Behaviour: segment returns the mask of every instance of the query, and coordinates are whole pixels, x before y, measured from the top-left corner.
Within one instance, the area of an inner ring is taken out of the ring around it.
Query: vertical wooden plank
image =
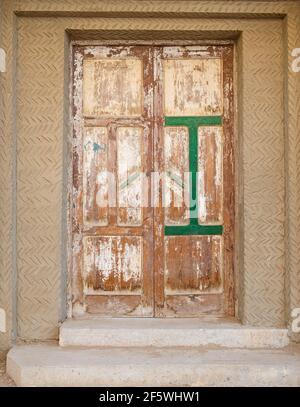
[[[118,191],[117,195],[118,201],[118,225],[123,226],[138,226],[142,224],[142,194],[143,190],[142,185],[143,178],[142,175],[143,171],[142,164],[142,135],[143,129],[136,127],[118,127],[116,132],[117,144],[117,185]]]
[[[109,226],[116,226],[117,224],[117,163],[117,145],[116,134],[117,128],[116,124],[112,122],[108,124],[107,129],[108,127],[108,172],[109,176],[108,183],[109,205],[108,210],[108,220]]]
[[[146,203],[143,208],[143,285],[142,308],[142,315],[149,316],[154,316],[154,274],[153,270],[154,266],[154,251],[153,209],[151,202],[151,174],[153,170],[153,125],[154,93],[153,89],[154,85],[154,72],[153,47],[147,47],[137,47],[135,52],[141,55],[143,63],[143,117],[144,125],[143,138],[142,161],[145,176],[143,180],[144,188],[144,192],[147,196],[143,198]]]
[[[83,213],[82,173],[83,167],[83,156],[82,152],[83,140],[83,129],[84,125],[82,115],[82,98],[83,76],[82,68],[83,60],[83,51],[81,47],[74,47],[73,58],[73,64],[74,68],[73,77],[72,111],[73,115],[73,127],[72,170],[73,181],[72,188],[72,264],[72,276],[71,280],[72,290],[72,315],[82,315],[85,311],[82,277],[82,235]]]
[[[165,225],[185,225],[189,223],[189,177],[188,173],[189,169],[189,136],[187,128],[179,127],[166,127],[164,130],[164,161],[165,165],[164,172],[164,192],[165,200],[164,204],[165,208]]]
[[[83,65],[83,119],[87,127],[106,127],[108,138],[107,160],[109,205],[108,210],[108,224],[87,224],[83,231],[84,240],[83,278],[84,304],[87,312],[115,316],[153,316],[153,209],[148,205],[143,206],[144,191],[150,183],[153,153],[152,129],[153,121],[153,48],[137,46],[98,47],[83,47],[84,58]],[[148,189],[147,196],[152,197]]]
[[[221,127],[215,127],[199,127],[198,132],[198,204],[199,210],[198,219],[200,224],[222,224],[223,190],[223,152],[222,129]]]
[[[164,121],[163,117],[164,113],[163,108],[163,69],[162,62],[163,49],[158,47],[154,48],[154,137],[154,168],[155,176],[153,177],[154,211],[154,290],[155,306],[154,315],[157,317],[164,316],[164,305],[165,301],[164,284],[164,257],[165,253],[164,246],[164,219],[163,196],[163,183],[160,174],[162,174],[164,170],[164,148],[163,127]]]
[[[224,297],[224,311],[226,315],[235,316],[235,284],[234,280],[235,264],[234,254],[235,242],[235,180],[234,176],[235,172],[234,145],[235,141],[234,136],[234,97],[233,74],[233,46],[227,46],[222,48],[223,52],[223,89],[225,104],[224,102],[223,123],[224,146],[223,159],[223,188],[224,192],[223,211],[224,239]]]
[[[83,220],[85,225],[108,225],[108,197],[107,170],[108,142],[107,129],[104,127],[93,127],[91,128],[85,128],[84,132],[83,149]]]
[[[194,117],[220,116],[223,123],[224,139],[226,147],[222,147],[222,129],[213,124],[198,128],[197,156],[197,167],[200,172],[198,179],[198,206],[201,211],[193,221],[194,225],[223,225],[224,236],[196,236],[197,228],[188,230],[183,226],[176,230],[183,236],[172,236],[172,230],[168,227],[168,234],[165,238],[164,260],[166,269],[165,280],[164,307],[161,307],[161,315],[172,316],[194,316],[203,312],[221,315],[234,315],[233,304],[233,255],[234,207],[233,150],[233,127],[232,46],[219,47],[203,47],[198,50],[194,47],[169,47],[163,50],[164,82],[163,86],[164,102],[164,114],[170,118],[178,119],[178,126],[182,125],[179,119]],[[223,69],[227,62],[226,57],[232,61]],[[222,212],[226,204],[226,211]],[[194,233],[189,236],[184,234]]]

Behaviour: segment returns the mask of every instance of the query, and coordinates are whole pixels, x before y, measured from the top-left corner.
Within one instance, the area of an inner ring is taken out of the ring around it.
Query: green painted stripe
[[[189,126],[189,160],[190,182],[190,223],[193,224],[198,224],[198,193],[197,188],[198,156],[198,127],[194,126]]]
[[[180,177],[179,177],[175,174],[171,173],[171,171],[168,171],[167,174],[172,181],[173,181],[179,186],[183,189],[184,187],[184,183]]]
[[[181,126],[194,127],[205,126],[222,125],[222,116],[180,116],[176,117],[166,116],[165,119],[165,126]]]
[[[140,176],[140,173],[134,173],[128,177],[124,182],[119,185],[119,189],[121,190],[125,188],[126,187],[127,187],[133,182]]]
[[[205,126],[222,125],[222,116],[191,116],[173,117],[167,116],[165,119],[165,126],[177,126],[175,127],[184,126],[189,128],[189,163],[190,181],[189,179],[190,187],[190,206],[189,210],[190,214],[190,224],[187,226],[165,226],[165,235],[219,235],[223,233],[223,226],[219,225],[198,225],[198,192],[197,187],[198,165],[198,126]]]
[[[164,231],[165,235],[167,236],[188,235],[222,235],[223,233],[223,226],[221,225],[188,225],[184,226],[165,226]]]

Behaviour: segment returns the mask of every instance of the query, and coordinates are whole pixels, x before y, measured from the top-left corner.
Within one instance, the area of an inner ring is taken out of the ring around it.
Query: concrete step
[[[18,386],[99,386],[103,387],[126,386],[300,386],[300,350],[299,346],[277,349],[254,350],[213,348],[209,346],[198,348],[98,348],[94,349],[70,348],[62,348],[56,345],[45,345],[41,344],[16,346],[9,352],[7,359],[7,372]]]
[[[99,319],[77,320],[73,319],[65,321],[60,328],[60,336],[59,340],[60,346],[68,346],[103,347],[107,346],[116,347],[167,347],[216,345],[231,348],[279,348],[287,346],[289,342],[287,329],[260,328],[243,326],[234,321],[222,321],[206,322],[202,319],[190,318],[174,319],[140,318],[126,318],[106,319]]]

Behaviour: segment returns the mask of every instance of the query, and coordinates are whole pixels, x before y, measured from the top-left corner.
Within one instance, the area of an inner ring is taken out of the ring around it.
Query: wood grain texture
[[[178,294],[197,294],[222,288],[221,279],[222,281],[223,255],[222,236],[169,236],[165,238],[165,295]]]
[[[222,73],[221,59],[213,58],[208,59],[204,58],[198,59],[194,58],[190,59],[168,59],[164,60],[164,80],[165,84],[164,105],[164,111],[166,116],[197,116],[218,115],[222,115],[222,88],[221,81]]]
[[[234,315],[234,259],[234,192],[233,103],[233,50],[231,46],[217,47],[204,47],[189,46],[163,48],[158,56],[161,60],[161,72],[157,79],[162,83],[157,89],[158,95],[163,95],[164,102],[157,114],[159,118],[168,113],[168,124],[173,117],[180,123],[180,117],[191,119],[200,113],[215,117],[216,111],[223,116],[223,130],[226,135],[226,146],[223,150],[222,127],[202,125],[189,135],[189,156],[195,155],[197,161],[189,166],[189,170],[198,171],[198,183],[194,183],[199,193],[199,199],[196,220],[191,216],[191,222],[203,221],[204,224],[224,224],[224,247],[223,238],[207,236],[199,237],[193,236],[165,236],[165,247],[159,247],[158,255],[164,258],[164,264],[156,278],[157,289],[159,301],[156,302],[156,316],[193,316],[197,314],[197,305],[199,314],[214,312],[219,315]],[[196,297],[205,291],[206,295],[214,289],[218,290],[215,295],[206,299],[205,307],[201,307],[202,297]],[[159,157],[166,132],[158,132],[158,140],[156,153]],[[159,222],[166,222],[166,210],[163,217],[157,210],[156,227],[160,228]],[[180,307],[170,307],[169,300],[170,295],[174,304],[180,304]],[[226,216],[222,217],[222,208],[226,203]],[[179,154],[177,154],[177,166],[181,169]],[[223,172],[227,182],[223,191]],[[198,69],[205,78],[198,76]],[[217,107],[212,109],[213,100]],[[195,132],[196,141],[192,140]],[[168,155],[164,158],[169,163]],[[171,235],[171,227],[167,234]],[[185,98],[186,103],[180,98]],[[176,162],[171,164],[176,167]]]
[[[198,205],[199,209],[198,220],[200,224],[218,224],[222,223],[223,217],[222,213],[223,205],[223,150],[222,127],[200,127],[198,131]]]
[[[127,236],[120,237],[112,236],[109,237],[103,236],[97,237],[87,237],[83,239],[84,255],[83,279],[84,281],[84,294],[89,295],[113,293],[125,294],[126,293],[140,293],[141,289],[142,269],[142,246],[141,237]]]
[[[127,127],[118,127],[116,132],[117,144],[117,187],[118,225],[127,226],[140,226],[142,223],[143,185],[142,144],[143,128]]]
[[[151,91],[153,70],[152,66],[151,49],[143,47],[75,47],[73,84],[74,117],[73,200],[75,207],[73,214],[73,316],[81,315],[96,309],[105,315],[105,306],[109,315],[121,316],[130,315],[153,315],[153,276],[151,272],[153,259],[152,252],[152,226],[151,205],[143,205],[144,194],[149,197],[152,142],[151,128],[152,100]],[[98,207],[99,189],[101,182],[104,186],[101,196],[108,194],[108,204],[106,214],[107,224],[100,224],[96,222],[83,223],[82,205],[85,209],[87,199]],[[111,302],[100,297],[110,295],[114,297],[119,296],[119,300]],[[138,104],[134,94],[138,94],[142,99],[139,104],[139,110],[134,110]],[[110,91],[116,99],[104,102],[101,98],[110,98]],[[82,157],[88,164],[82,174]],[[108,177],[102,177],[101,173],[105,168],[108,172]],[[86,194],[84,190],[86,185],[94,185]],[[122,304],[113,309],[111,304]],[[106,68],[112,60],[111,70]],[[89,134],[90,138],[83,138],[84,134]],[[89,118],[85,114],[84,109],[88,112]],[[126,82],[135,80],[135,84]],[[140,87],[137,92],[131,90]]]
[[[83,147],[83,224],[92,226],[108,224],[108,177],[108,135],[106,127],[96,127],[90,128],[86,127],[84,132]]]
[[[142,64],[140,59],[122,59],[85,59],[83,63],[83,74],[84,78],[83,93],[83,114],[86,116],[109,117],[140,116],[142,111]]]
[[[169,295],[166,297],[166,301],[164,313],[165,317],[198,317],[203,315],[207,315],[222,316],[224,311],[222,307],[223,305],[222,297],[218,294],[213,294],[195,295]]]
[[[163,192],[165,212],[165,225],[185,225],[189,223],[189,178],[188,174],[189,168],[189,136],[187,128],[173,127],[166,127],[164,130],[164,190]]]

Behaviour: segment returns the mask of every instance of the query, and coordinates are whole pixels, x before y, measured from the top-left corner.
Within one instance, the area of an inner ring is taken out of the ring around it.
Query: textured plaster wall
[[[239,237],[237,279],[238,313],[244,323],[257,325],[281,327],[287,324],[291,308],[300,306],[300,283],[299,268],[300,246],[300,199],[300,143],[299,138],[300,96],[299,76],[289,70],[288,65],[291,61],[290,51],[300,43],[300,14],[295,2],[255,2],[185,1],[139,2],[43,1],[26,0],[21,2],[4,1],[0,42],[7,51],[9,72],[0,75],[0,168],[0,234],[0,306],[8,311],[8,333],[0,335],[0,347],[8,348],[13,327],[18,337],[29,339],[48,339],[57,337],[58,323],[66,315],[67,235],[66,231],[67,207],[67,173],[69,152],[68,129],[68,43],[71,38],[110,39],[162,39],[235,38],[237,45],[237,90],[238,126],[236,146],[237,155],[238,205],[237,229]],[[223,18],[213,19],[212,13],[221,13]],[[139,18],[128,18],[127,10]],[[233,13],[244,19],[231,19]],[[14,51],[18,66],[14,68]],[[12,74],[17,68],[17,76]]]

